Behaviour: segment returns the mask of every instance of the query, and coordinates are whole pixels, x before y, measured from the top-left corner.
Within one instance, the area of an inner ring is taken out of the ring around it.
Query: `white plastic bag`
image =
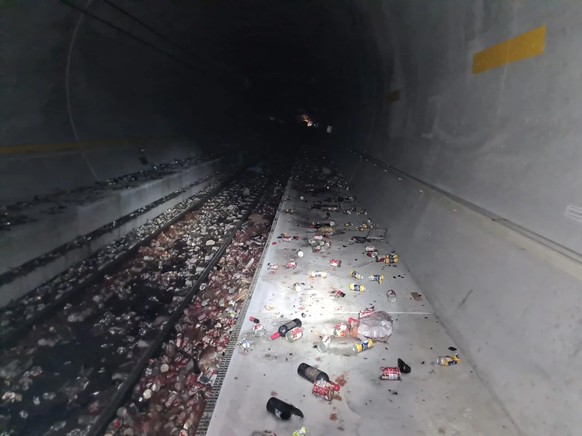
[[[357,328],[357,334],[359,338],[366,338],[373,339],[374,341],[387,342],[392,333],[393,327],[393,321],[390,315],[384,311],[377,311],[363,318],[359,319],[359,324]]]

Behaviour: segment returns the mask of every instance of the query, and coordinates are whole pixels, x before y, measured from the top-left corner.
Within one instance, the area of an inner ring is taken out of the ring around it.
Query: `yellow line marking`
[[[170,136],[166,137],[127,138],[118,140],[92,141],[73,143],[34,144],[11,146],[0,146],[0,154],[12,154],[39,153],[60,151],[90,149],[88,148],[111,147],[126,146],[133,145],[143,147],[147,146],[149,141],[184,139],[184,137],[179,137]]]
[[[542,55],[545,51],[546,32],[547,27],[545,25],[530,31],[474,54],[473,58],[472,73],[477,74],[511,63]]]

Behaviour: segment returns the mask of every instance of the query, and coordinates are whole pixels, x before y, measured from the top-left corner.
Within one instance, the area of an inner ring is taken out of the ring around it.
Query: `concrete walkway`
[[[366,222],[368,215],[335,211],[329,212],[342,234],[333,234],[331,247],[315,254],[303,239],[315,235],[308,223],[325,221],[327,211],[311,208],[317,200],[325,204],[337,203],[337,197],[351,194],[336,186],[319,193],[306,193],[305,182],[324,184],[302,177],[294,180],[287,189],[279,216],[269,242],[239,339],[248,338],[252,347],[246,355],[240,347],[234,351],[207,434],[211,436],[251,435],[253,431],[271,430],[279,436],[290,434],[305,425],[309,435],[342,435],[512,435],[517,433],[512,423],[466,361],[448,368],[436,365],[437,356],[449,354],[454,344],[406,268],[406,259],[401,259],[396,267],[376,262],[365,254],[366,245],[374,245],[380,254],[389,254],[394,248],[388,242],[390,228],[384,240],[353,244],[352,236],[366,236],[368,231],[357,231],[356,227]],[[350,349],[357,339],[332,337],[331,349],[325,354],[313,347],[323,335],[331,335],[335,325],[371,306],[390,313],[394,320],[393,334],[387,343],[376,342],[372,349],[356,354]],[[303,362],[317,366],[342,386],[339,396],[330,402],[311,394],[312,384],[297,375],[297,366]],[[265,405],[272,395],[292,404],[303,411],[304,419],[293,416],[290,421],[280,421],[266,411]],[[294,318],[301,318],[305,335],[295,343],[282,338],[272,341],[268,338],[282,323]],[[411,374],[402,374],[402,381],[388,381],[379,379],[380,367],[396,366],[399,357],[412,367]],[[266,326],[267,334],[259,338],[252,336],[249,316],[257,317]],[[362,294],[349,290],[349,283],[363,284],[367,289]],[[327,271],[328,278],[310,278],[309,273],[316,270]],[[384,274],[382,285],[367,279],[370,274]],[[391,288],[397,292],[397,302],[389,302],[385,293]],[[361,209],[357,202],[343,201],[341,207]],[[353,269],[364,275],[364,280],[354,280],[349,275]],[[283,233],[299,238],[286,242],[277,237]],[[341,268],[330,266],[330,259],[342,259]],[[287,262],[296,258],[297,269],[286,269]],[[293,290],[293,283],[302,283],[302,291]],[[339,288],[347,295],[342,298],[334,294]],[[279,264],[279,270],[270,270],[267,264]],[[297,250],[304,250],[304,258],[297,258]],[[305,169],[306,174],[322,174]],[[295,209],[294,213],[284,213],[285,209]],[[421,294],[415,300],[411,292]],[[345,227],[351,221],[353,226]]]

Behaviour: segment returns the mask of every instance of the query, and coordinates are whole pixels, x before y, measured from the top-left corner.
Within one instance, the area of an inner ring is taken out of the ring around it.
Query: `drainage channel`
[[[255,274],[251,283],[249,293],[240,311],[241,316],[239,316],[238,320],[229,338],[229,342],[227,346],[220,366],[217,372],[217,378],[210,396],[207,402],[199,424],[196,430],[196,436],[205,436],[208,430],[216,404],[217,403],[221,388],[226,376],[232,357],[237,345],[237,341],[246,318],[248,307],[253,295],[259,275]],[[282,200],[279,204],[273,220],[271,226],[267,241],[273,240],[273,232],[275,231],[277,223],[279,219],[284,202]],[[264,258],[267,250],[263,250],[257,266],[258,272],[262,269],[264,262]],[[292,180],[288,180],[286,188],[282,198],[286,198],[289,194]]]

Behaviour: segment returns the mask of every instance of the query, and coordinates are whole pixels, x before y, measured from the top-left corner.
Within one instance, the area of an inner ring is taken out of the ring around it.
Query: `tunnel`
[[[210,186],[212,178],[261,164],[262,172],[285,167],[291,180],[342,175],[345,184],[385,235],[462,359],[457,369],[466,375],[445,379],[454,393],[441,394],[430,382],[441,373],[427,372],[425,389],[440,407],[428,407],[417,397],[389,396],[384,407],[401,400],[385,432],[364,434],[579,434],[582,385],[580,376],[582,248],[581,148],[576,145],[581,109],[576,107],[577,49],[581,5],[572,1],[514,0],[294,0],[72,0],[30,1],[0,0],[2,66],[0,102],[0,306],[7,311],[48,282],[127,233]],[[18,411],[18,393],[3,369],[1,427],[5,434],[26,434],[22,423],[11,433]],[[472,422],[471,426],[438,421],[444,411]],[[397,427],[400,417],[415,415],[417,427]],[[15,322],[14,331],[35,327],[23,317]],[[414,362],[411,378],[425,362]],[[346,434],[341,426],[326,434]],[[432,347],[419,340],[413,347]],[[213,434],[237,434],[215,429]]]

